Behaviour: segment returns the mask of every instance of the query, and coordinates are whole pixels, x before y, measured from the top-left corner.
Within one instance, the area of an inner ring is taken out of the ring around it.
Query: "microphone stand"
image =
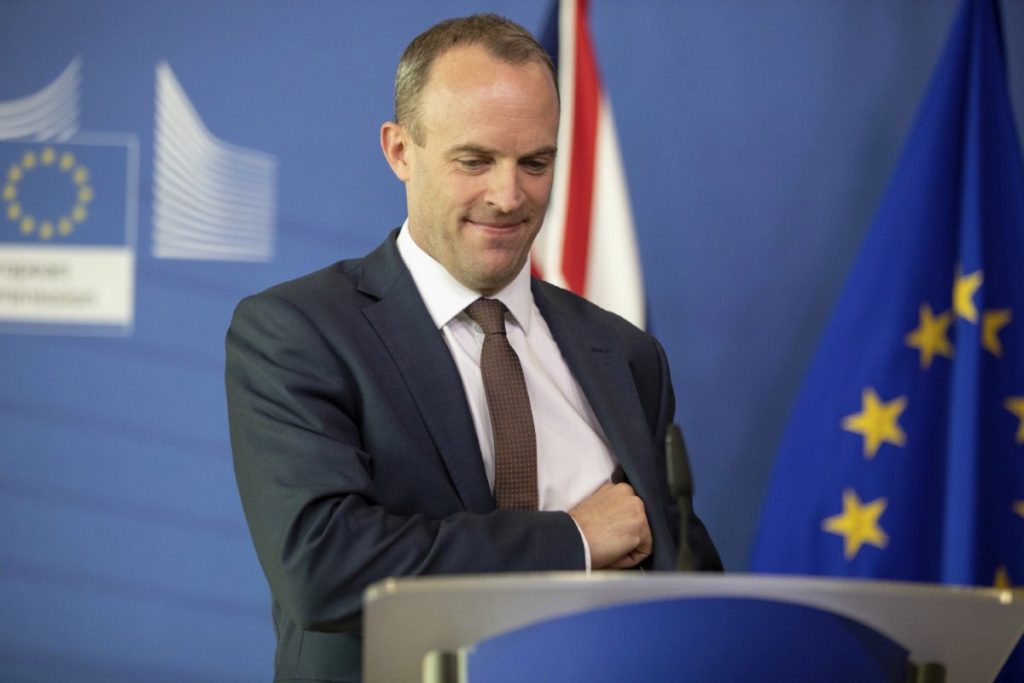
[[[689,521],[694,489],[693,480],[686,448],[681,431],[677,424],[672,423],[666,434],[666,457],[667,477],[671,495],[675,500],[679,509],[680,523],[679,540],[676,567],[677,571],[690,572],[695,570],[694,558],[688,535]]]

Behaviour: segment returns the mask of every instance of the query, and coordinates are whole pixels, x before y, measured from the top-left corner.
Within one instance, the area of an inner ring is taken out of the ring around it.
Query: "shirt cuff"
[[[584,549],[585,561],[585,570],[588,574],[591,572],[592,568],[591,554],[588,542],[581,528],[576,520],[570,516],[576,526],[581,538]]]

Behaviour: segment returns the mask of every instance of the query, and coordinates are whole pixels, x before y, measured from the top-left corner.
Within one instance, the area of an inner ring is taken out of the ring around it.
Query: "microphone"
[[[672,423],[666,433],[666,457],[667,477],[671,495],[678,505],[680,518],[680,528],[676,570],[689,572],[695,570],[693,553],[688,538],[689,519],[694,489],[693,480],[686,448],[681,431],[677,424]]]

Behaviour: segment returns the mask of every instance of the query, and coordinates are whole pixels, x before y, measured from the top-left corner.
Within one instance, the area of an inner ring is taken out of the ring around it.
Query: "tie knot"
[[[504,315],[507,309],[503,303],[495,299],[479,298],[465,309],[467,314],[480,325],[486,335],[497,333],[505,334],[505,326]]]

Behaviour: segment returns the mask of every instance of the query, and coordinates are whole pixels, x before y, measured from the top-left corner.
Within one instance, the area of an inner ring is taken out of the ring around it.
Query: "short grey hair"
[[[405,49],[399,62],[395,80],[395,121],[408,130],[415,144],[423,146],[424,134],[419,116],[420,95],[429,78],[432,65],[437,58],[456,46],[481,45],[494,57],[512,64],[539,63],[547,67],[552,77],[557,92],[558,84],[557,73],[549,55],[528,30],[517,23],[495,14],[483,13],[441,21],[417,36]]]

